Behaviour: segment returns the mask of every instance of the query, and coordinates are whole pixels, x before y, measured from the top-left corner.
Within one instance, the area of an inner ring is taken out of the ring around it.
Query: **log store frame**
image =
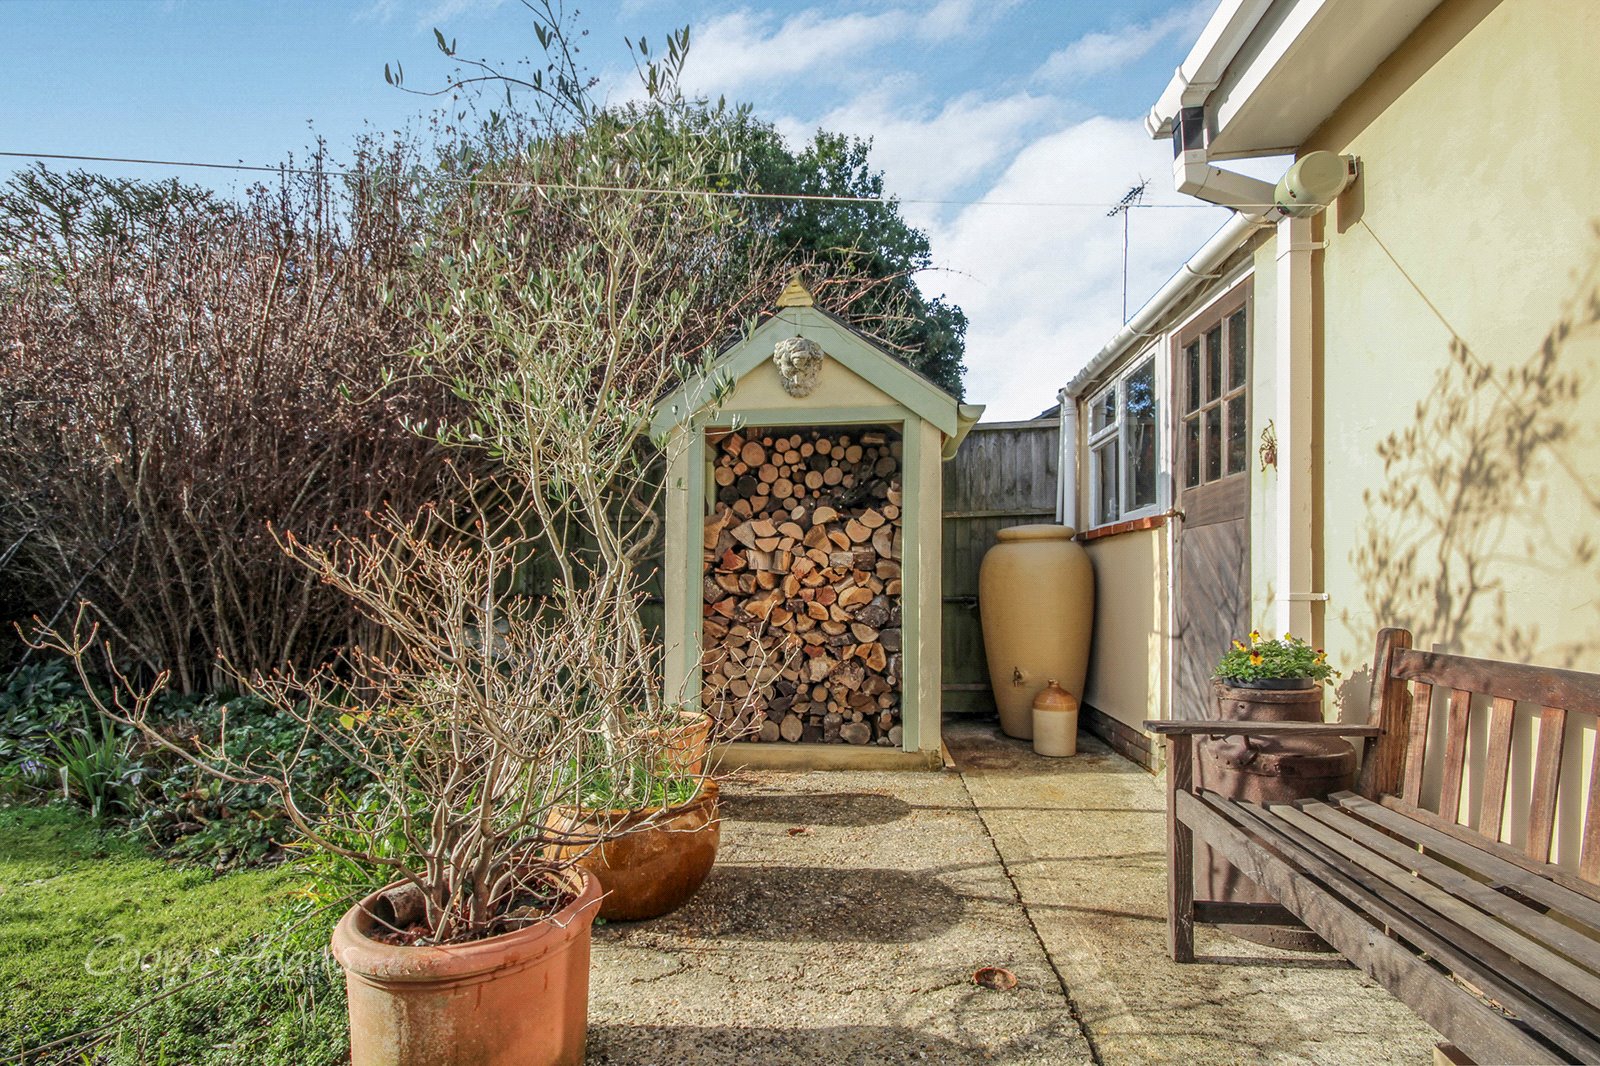
[[[659,405],[651,429],[667,453],[666,538],[663,578],[666,697],[691,709],[700,708],[702,640],[702,528],[714,498],[707,433],[727,430],[889,426],[902,438],[902,592],[901,753],[906,765],[936,764],[940,748],[942,591],[941,575],[942,461],[951,457],[984,408],[963,404],[888,354],[846,323],[816,308],[809,292],[796,282],[782,292],[775,313]],[[753,765],[764,760],[760,749],[789,749],[775,761],[819,765],[883,765],[886,749],[833,743],[738,744],[737,761]],[[797,337],[816,343],[825,355],[812,390],[801,397],[788,392],[772,356],[778,342]]]

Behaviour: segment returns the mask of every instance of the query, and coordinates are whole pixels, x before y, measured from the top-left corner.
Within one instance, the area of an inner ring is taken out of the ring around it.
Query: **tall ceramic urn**
[[[1016,738],[1032,738],[1032,702],[1051,678],[1056,679],[1075,699],[1082,700],[1094,610],[1094,582],[1091,564],[1082,545],[1073,540],[1075,530],[1063,525],[1037,524],[1003,528],[982,561],[979,578],[979,604],[989,672],[1003,732]]]

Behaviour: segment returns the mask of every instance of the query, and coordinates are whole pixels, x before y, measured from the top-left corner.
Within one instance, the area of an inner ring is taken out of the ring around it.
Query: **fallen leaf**
[[[787,833],[791,836],[808,836],[812,834],[812,828],[804,826],[796,826],[790,828]]]
[[[1008,991],[1017,987],[1018,980],[1012,972],[1005,968],[992,966],[978,969],[973,976],[974,982],[981,987],[999,991]]]

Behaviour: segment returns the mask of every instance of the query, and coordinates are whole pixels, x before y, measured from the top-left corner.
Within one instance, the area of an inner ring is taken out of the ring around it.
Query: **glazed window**
[[[1183,332],[1178,341],[1181,410],[1179,428],[1180,463],[1183,487],[1192,488],[1245,472],[1248,459],[1248,424],[1247,383],[1249,359],[1249,311],[1242,291],[1231,295]]]
[[[1090,482],[1092,525],[1102,525],[1150,514],[1157,508],[1160,489],[1160,409],[1156,359],[1152,353],[1132,364],[1130,368],[1091,400],[1089,415]]]

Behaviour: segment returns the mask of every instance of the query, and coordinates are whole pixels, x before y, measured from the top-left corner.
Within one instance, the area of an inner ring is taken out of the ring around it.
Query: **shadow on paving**
[[[865,792],[835,792],[829,793],[771,794],[760,795],[738,794],[725,795],[719,802],[722,817],[726,820],[811,826],[862,827],[888,824],[903,818],[913,809],[909,803],[897,797]]]
[[[1087,772],[1149,776],[1145,769],[1111,751],[1100,739],[1084,731],[1079,732],[1077,756],[1065,759],[1050,758],[1034,754],[1030,741],[1012,738],[1004,734],[994,720],[971,716],[945,718],[944,740],[960,772],[1000,770],[1017,777],[1061,777]]]
[[[965,900],[930,873],[883,869],[837,869],[809,866],[754,866],[718,865],[690,903],[680,911],[650,923],[651,929],[668,935],[777,941],[896,943],[928,939],[945,932],[960,921],[965,909]]]
[[[1011,1047],[964,1043],[916,1028],[888,1025],[844,1025],[815,1028],[747,1027],[728,1026],[600,1025],[589,1027],[587,1062],[591,1064],[682,1063],[799,1064],[855,1064],[906,1063],[920,1066],[1006,1060]],[[1036,1034],[1021,1038],[1021,1044],[1037,1044],[1055,1035]]]

